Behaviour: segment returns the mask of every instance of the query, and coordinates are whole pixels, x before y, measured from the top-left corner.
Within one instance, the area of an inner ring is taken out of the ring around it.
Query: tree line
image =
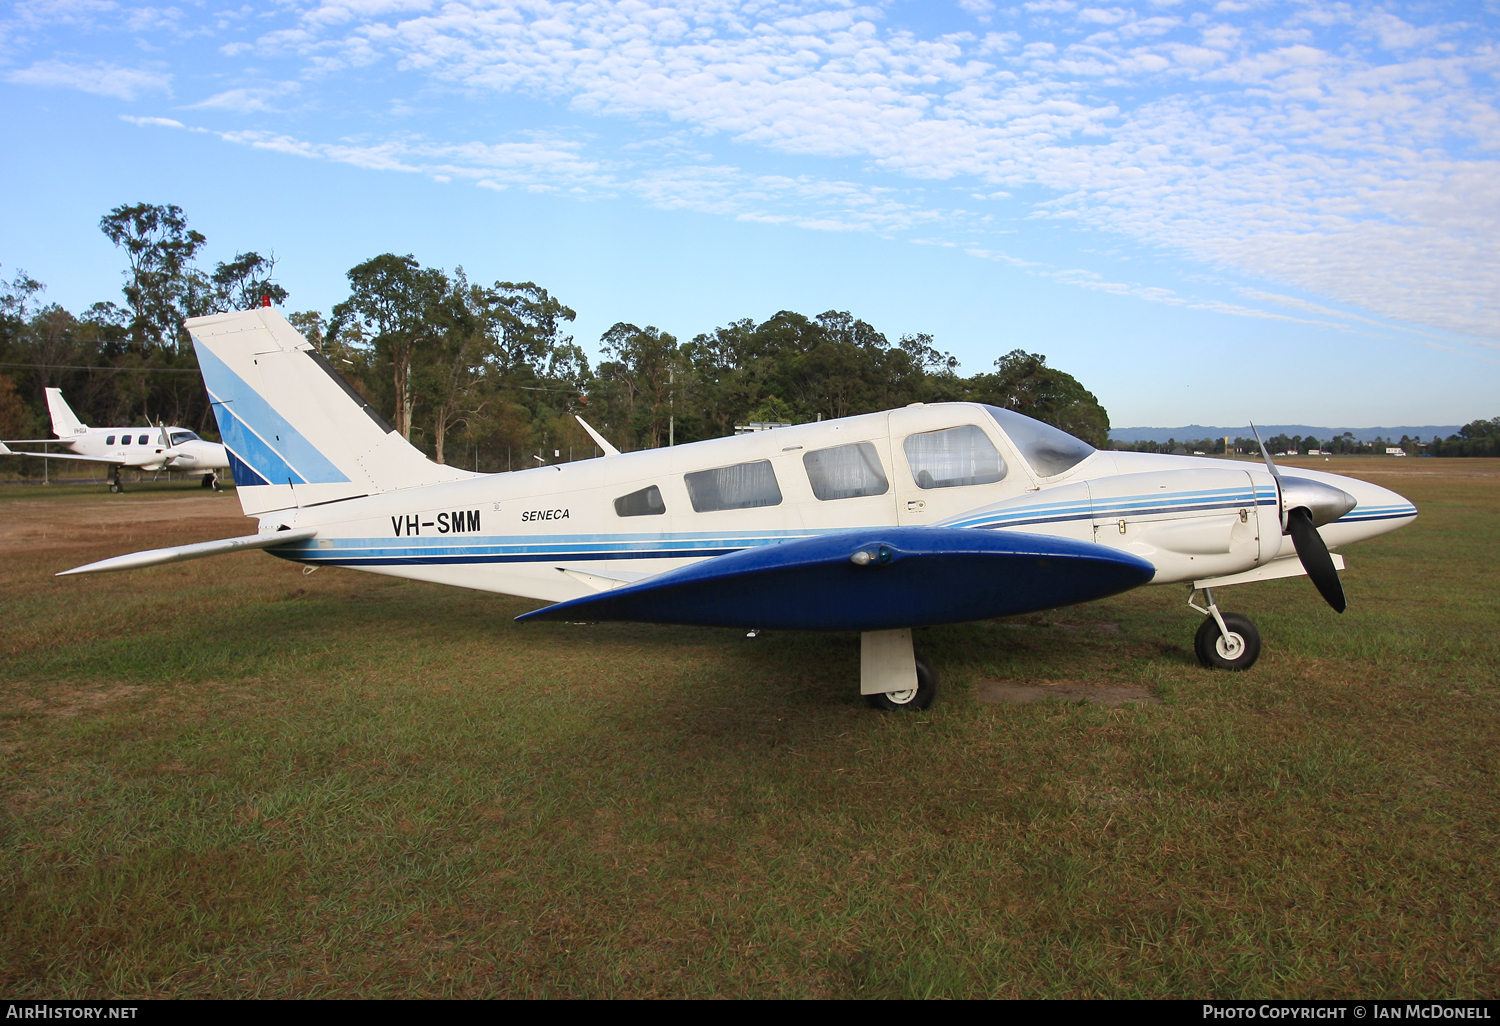
[[[1467,424],[1446,439],[1434,435],[1430,442],[1405,434],[1398,439],[1377,438],[1369,441],[1359,441],[1350,431],[1324,440],[1312,435],[1307,436],[1278,434],[1266,439],[1266,445],[1273,456],[1306,453],[1311,450],[1334,455],[1385,455],[1388,448],[1399,448],[1409,456],[1426,455],[1448,457],[1500,457],[1500,417],[1488,420],[1480,419]],[[1224,437],[1213,438],[1155,441],[1113,442],[1113,449],[1124,451],[1219,455],[1226,453]],[[1228,450],[1233,453],[1259,455],[1260,445],[1254,438],[1234,437]]]
[[[1108,445],[1108,413],[1077,379],[1020,348],[998,357],[992,369],[965,377],[929,334],[907,334],[893,340],[850,312],[832,310],[813,316],[783,310],[764,320],[740,319],[683,341],[651,324],[615,323],[601,336],[596,365],[569,332],[576,312],[545,288],[531,281],[471,282],[464,270],[424,266],[412,256],[386,253],[348,270],[349,296],[328,311],[291,311],[286,317],[410,441],[438,461],[492,471],[595,455],[594,443],[573,418],[582,415],[622,452],[733,434],[736,425],[756,421],[801,423],[878,411],[917,402],[968,400],[1000,405],[1051,423],[1097,446]],[[76,314],[45,300],[45,285],[20,272],[0,284],[0,430],[5,438],[50,436],[43,389],[58,386],[85,422],[96,424],[172,423],[217,437],[184,321],[190,317],[272,304],[285,307],[290,295],[275,277],[275,259],[246,251],[207,270],[195,262],[206,242],[177,206],[121,205],[100,218],[100,228],[125,258],[120,302],[101,301]]]

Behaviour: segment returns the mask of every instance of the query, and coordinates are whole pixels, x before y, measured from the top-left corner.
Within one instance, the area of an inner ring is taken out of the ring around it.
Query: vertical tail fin
[[[244,511],[250,515],[476,476],[460,469],[433,463],[401,437],[273,307],[248,311],[197,318],[187,321]]]
[[[86,433],[87,429],[62,397],[61,389],[48,387],[44,389],[50,413],[53,432],[59,439]]]

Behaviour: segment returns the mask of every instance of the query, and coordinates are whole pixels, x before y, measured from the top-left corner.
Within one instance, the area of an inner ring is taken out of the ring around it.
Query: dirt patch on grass
[[[36,553],[61,550],[90,551],[95,547],[113,547],[132,544],[147,548],[209,538],[253,533],[253,525],[247,521],[232,493],[205,492],[195,487],[184,487],[177,494],[161,493],[139,496],[63,496],[61,501],[5,496],[4,517],[0,519],[0,551]]]
[[[1025,704],[1050,700],[1076,704],[1081,703],[1115,706],[1128,704],[1145,705],[1160,705],[1161,701],[1144,686],[1123,684],[1087,684],[1076,682],[1046,682],[1028,683],[987,679],[982,679],[976,683],[976,697],[979,702],[994,705]]]
[[[90,711],[146,691],[147,687],[136,685],[117,685],[91,688],[59,687],[50,689],[41,697],[18,695],[4,696],[3,704],[9,708],[64,718],[71,718],[84,711]]]

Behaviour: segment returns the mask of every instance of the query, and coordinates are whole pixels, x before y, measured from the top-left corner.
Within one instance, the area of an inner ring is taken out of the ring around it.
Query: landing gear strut
[[[937,676],[928,663],[914,654],[910,628],[861,633],[861,691],[871,708],[888,711],[901,709],[924,710],[931,706],[937,695]]]
[[[1237,671],[1248,670],[1256,661],[1260,653],[1261,643],[1258,631],[1251,620],[1242,614],[1221,612],[1214,600],[1211,589],[1204,588],[1202,593],[1207,604],[1206,608],[1195,603],[1191,594],[1188,603],[1191,608],[1208,614],[1195,635],[1195,655],[1205,668]]]
[[[201,487],[207,489],[211,488],[215,491],[221,490],[217,480],[217,473],[212,471],[202,477]]]
[[[110,493],[124,493],[123,484],[121,478],[121,467],[115,466],[112,470],[109,486]]]

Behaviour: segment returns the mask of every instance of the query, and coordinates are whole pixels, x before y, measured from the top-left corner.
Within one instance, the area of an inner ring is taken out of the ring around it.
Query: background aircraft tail
[[[245,514],[251,515],[476,476],[460,469],[433,463],[401,437],[274,308],[264,308],[192,319],[187,321]]]
[[[48,387],[44,390],[50,413],[53,432],[57,438],[66,438],[83,433],[87,430],[64,399],[60,389]]]

